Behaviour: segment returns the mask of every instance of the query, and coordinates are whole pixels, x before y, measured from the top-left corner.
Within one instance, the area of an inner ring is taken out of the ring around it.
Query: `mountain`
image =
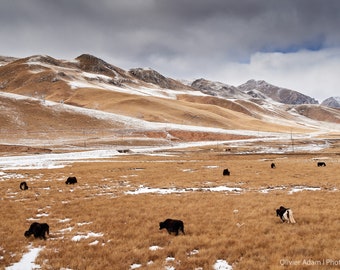
[[[2,57],[0,69],[0,102],[1,114],[0,118],[1,130],[0,137],[2,142],[21,141],[25,144],[35,142],[48,144],[62,142],[61,144],[79,142],[79,138],[87,138],[80,143],[129,144],[138,140],[138,144],[157,144],[172,141],[222,140],[258,136],[262,132],[295,133],[328,132],[340,130],[340,110],[321,106],[313,99],[295,91],[274,86],[262,81],[250,81],[237,87],[203,79],[196,80],[189,85],[163,75],[152,69],[133,68],[127,71],[89,54],[83,54],[72,60],[63,60],[44,55],[36,55],[20,59]]]
[[[291,104],[295,105],[302,104],[318,104],[318,101],[311,97],[305,95],[293,90],[287,89],[272,85],[264,81],[260,81],[250,80],[243,84],[237,87],[226,84],[219,82],[215,82],[209,81],[205,79],[199,79],[194,81],[191,85],[193,88],[197,89],[206,94],[214,96],[218,96],[223,98],[236,99],[246,99],[250,100],[254,99],[263,100],[270,99],[277,102],[285,104]]]
[[[245,94],[236,87],[218,82],[214,82],[201,78],[203,79],[197,79],[190,85],[194,88],[199,90],[204,93],[208,95],[215,96],[217,96],[225,98],[236,98],[240,99],[245,98],[249,98],[249,96]]]
[[[238,86],[239,89],[248,94],[256,97],[263,98],[268,97],[278,102],[286,104],[319,104],[315,99],[300,93],[296,91],[272,85],[262,80],[258,81],[253,80],[249,80],[244,84]],[[261,93],[260,95],[257,93]]]
[[[340,108],[340,97],[331,97],[327,99],[322,102],[321,105],[333,108]]]
[[[131,77],[128,72],[127,72],[122,69],[110,64],[94,56],[87,54],[83,54],[74,59],[78,62],[75,62],[76,66],[82,71],[96,74],[100,74],[109,77],[110,83],[114,84],[118,84],[118,85],[123,82],[132,82],[133,78],[131,78]]]
[[[0,56],[0,66],[2,66],[14,61],[18,59],[13,57]]]
[[[129,70],[129,74],[130,74],[136,78],[145,82],[157,85],[162,88],[166,88],[176,90],[185,89],[189,89],[189,87],[184,85],[180,82],[170,78],[168,78],[162,75],[156,71],[152,69],[135,68]]]
[[[84,54],[79,56],[73,61],[58,60],[48,56],[37,55],[26,58],[19,59],[8,57],[0,57],[0,63],[7,68],[2,69],[0,88],[5,89],[29,88],[32,84],[44,82],[65,82],[74,88],[78,83],[89,84],[107,84],[120,87],[141,86],[154,88],[156,86],[163,88],[175,90],[197,90],[208,95],[225,98],[240,99],[265,99],[270,98],[275,101],[285,104],[319,104],[316,100],[296,91],[287,89],[272,85],[264,81],[260,81],[250,80],[243,84],[237,87],[218,82],[214,82],[203,79],[196,80],[189,86],[184,84],[179,81],[166,77],[154,70],[150,69],[136,68],[126,71],[89,54]],[[22,72],[30,70],[30,76]]]

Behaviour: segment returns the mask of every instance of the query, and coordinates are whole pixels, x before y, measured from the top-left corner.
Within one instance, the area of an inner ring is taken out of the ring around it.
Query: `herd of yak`
[[[47,223],[43,223],[33,222],[27,231],[25,231],[24,236],[28,238],[32,235],[36,238],[38,238],[46,240],[46,235],[49,235],[49,226]],[[185,234],[184,229],[184,224],[182,220],[172,219],[167,219],[164,221],[159,223],[159,230],[166,229],[169,234],[174,233],[176,236],[180,233]],[[293,211],[289,208],[283,207],[285,206],[280,206],[280,208],[276,209],[276,215],[281,219],[283,223],[296,223],[296,222],[293,216]],[[64,184],[77,184],[77,178],[73,176],[69,176]],[[28,186],[26,182],[20,182],[20,190],[27,190]],[[227,169],[223,169],[223,176],[229,176],[231,172]],[[317,167],[322,167],[326,166],[326,162],[317,162]],[[275,170],[276,166],[275,163],[271,163],[271,168]]]

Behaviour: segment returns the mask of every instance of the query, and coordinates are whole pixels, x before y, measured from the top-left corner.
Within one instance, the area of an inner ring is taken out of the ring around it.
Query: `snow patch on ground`
[[[63,218],[65,219],[60,219],[59,222],[60,223],[70,222],[71,220],[71,218]]]
[[[314,187],[300,186],[296,186],[294,187],[287,193],[292,194],[296,192],[307,191],[319,191],[322,189],[319,187]]]
[[[163,248],[156,245],[153,246],[151,246],[150,245],[149,250],[154,251],[161,249]]]
[[[0,171],[0,181],[4,181],[8,179],[21,179],[25,178],[25,176],[21,174],[13,173],[8,173]]]
[[[95,150],[93,151],[73,152],[69,153],[51,154],[32,155],[22,156],[0,157],[0,169],[5,170],[30,169],[43,169],[62,168],[66,166],[67,164],[78,161],[90,161],[94,159],[109,158],[115,156],[118,152],[115,150]]]
[[[34,248],[30,246],[29,249],[29,251],[25,254],[23,255],[22,259],[18,262],[10,266],[5,268],[5,270],[15,270],[34,269],[38,269],[42,268],[38,265],[34,263],[39,253],[43,248],[42,247]]]
[[[74,228],[75,227],[66,227],[68,228],[60,229],[59,232],[63,234],[63,233],[67,232],[71,232]]]
[[[149,193],[165,194],[178,193],[182,193],[187,191],[185,189],[171,188],[156,188],[144,187],[142,184],[138,189],[133,191],[129,191],[125,192],[125,194],[130,195],[144,194]]]
[[[322,189],[321,187],[299,186],[294,186],[290,187],[284,186],[276,186],[257,189],[255,190],[236,187],[222,186],[211,187],[179,188],[156,188],[148,187],[141,185],[140,187],[134,190],[124,192],[127,195],[152,194],[164,194],[162,195],[169,194],[177,193],[194,192],[226,192],[238,194],[242,192],[246,192],[257,191],[265,194],[273,191],[286,190],[290,189],[288,192],[289,195],[295,192],[308,191],[321,191]]]
[[[199,252],[199,250],[198,249],[194,249],[186,254],[189,256],[193,256],[198,254]]]
[[[142,265],[140,264],[134,263],[136,264],[132,264],[130,267],[130,269],[136,269],[142,267]]]
[[[94,222],[81,222],[76,224],[79,226],[82,226],[91,224],[92,223]]]
[[[225,260],[220,259],[216,261],[213,267],[214,270],[232,270],[232,266],[228,264],[229,263]]]
[[[77,235],[71,238],[73,239],[70,240],[77,242],[83,239],[87,239],[91,237],[101,237],[105,234],[101,233],[97,233],[91,232],[87,234],[85,234]]]
[[[150,193],[161,194],[183,193],[186,192],[202,191],[221,192],[234,192],[238,193],[242,191],[242,189],[237,187],[219,186],[215,187],[211,187],[191,188],[174,188],[176,187],[170,188],[156,188],[146,187],[142,184],[139,188],[133,191],[126,191],[125,194],[130,195],[134,195]]]

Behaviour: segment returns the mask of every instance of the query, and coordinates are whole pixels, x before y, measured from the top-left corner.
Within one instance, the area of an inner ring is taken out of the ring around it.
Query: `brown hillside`
[[[332,108],[321,106],[300,105],[295,108],[299,113],[300,114],[312,119],[316,120],[321,121],[336,123],[340,124],[340,117],[339,112],[340,114],[340,109]]]
[[[45,140],[50,140],[53,145],[53,138],[61,139],[64,135],[66,139],[70,134],[74,137],[84,136],[91,130],[102,130],[120,128],[124,127],[121,123],[108,121],[104,121],[88,115],[75,112],[71,110],[67,110],[62,104],[50,105],[47,106],[43,100],[26,99],[22,100],[17,100],[1,96],[0,98],[1,116],[0,114],[1,131],[0,135],[2,139],[2,142],[17,142],[27,139],[32,140],[39,140],[39,138]]]
[[[210,99],[210,103],[199,103],[181,100],[175,100],[146,96],[132,95],[110,91],[106,91],[95,89],[76,89],[74,93],[66,102],[73,105],[89,108],[92,108],[108,112],[125,115],[148,121],[155,122],[171,123],[207,127],[213,127],[229,129],[248,129],[268,131],[280,130],[285,132],[293,127],[286,127],[282,125],[270,123],[269,124],[243,113],[238,111],[248,111],[236,104],[230,107],[230,102],[219,102],[219,99],[216,99],[216,103]],[[234,110],[223,107],[226,103],[230,108],[238,108]],[[296,125],[296,131],[304,131]],[[197,100],[192,97],[191,101]],[[218,107],[216,104],[223,105]]]
[[[134,134],[142,134],[149,139],[149,133],[160,134],[156,124],[153,128],[138,127],[134,124],[124,123],[118,121],[98,118],[95,112],[103,112],[132,117],[136,120],[143,121],[194,126],[198,126],[197,130],[203,133],[205,128],[218,128],[228,130],[243,130],[281,132],[309,132],[322,129],[322,122],[316,121],[331,121],[339,124],[340,114],[339,110],[326,109],[318,106],[303,106],[297,107],[296,112],[315,120],[312,124],[304,125],[303,118],[287,109],[286,105],[277,103],[273,104],[266,100],[256,99],[252,100],[232,99],[227,99],[202,93],[164,76],[154,71],[146,72],[142,70],[138,76],[110,64],[93,56],[84,54],[72,61],[58,60],[48,56],[34,56],[6,62],[0,69],[0,91],[14,93],[23,96],[31,97],[34,99],[17,99],[1,96],[2,105],[6,113],[2,114],[0,119],[3,131],[15,133],[19,131],[23,133],[40,132],[48,132],[64,130],[98,130],[134,128]],[[75,108],[86,108],[96,110],[86,114],[65,108],[64,104],[71,105]],[[205,136],[190,134],[186,131],[187,138],[209,138]],[[171,85],[176,91],[162,88],[162,83]],[[59,104],[46,106],[47,101],[53,101]],[[221,138],[215,134],[209,137]],[[168,126],[167,131],[175,128]],[[182,140],[186,136],[179,136]],[[193,133],[198,131],[189,131]]]
[[[214,105],[225,108],[245,114],[251,116],[255,117],[254,113],[250,112],[246,107],[239,104],[235,102],[220,98],[216,97],[206,96],[203,96],[205,97],[199,96],[181,95],[177,98],[180,100],[184,100],[189,102],[205,104],[209,104]]]

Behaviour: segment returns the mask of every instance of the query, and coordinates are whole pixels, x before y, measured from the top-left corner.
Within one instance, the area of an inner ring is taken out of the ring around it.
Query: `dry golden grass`
[[[36,261],[44,269],[129,269],[132,264],[142,264],[141,269],[163,269],[167,266],[173,266],[177,269],[211,269],[217,259],[225,259],[236,269],[285,269],[284,265],[296,260],[301,264],[294,269],[311,269],[308,265],[302,264],[303,260],[340,259],[338,249],[340,242],[338,235],[340,230],[339,193],[339,160],[337,155],[332,153],[275,155],[235,155],[219,151],[193,151],[174,152],[167,156],[124,155],[102,162],[75,163],[62,169],[20,170],[14,172],[23,176],[30,188],[26,191],[19,190],[19,184],[23,179],[14,178],[0,181],[1,208],[0,243],[0,269],[19,261],[30,245],[43,248]],[[31,218],[50,224],[50,237],[46,240],[26,239],[23,234],[32,222]],[[183,219],[186,235],[171,236],[164,230],[160,231],[158,223],[168,218]],[[137,190],[140,186],[160,188],[188,188],[189,192],[168,194],[148,194],[128,195],[123,192]],[[283,224],[274,212],[281,205],[293,208],[296,224]],[[227,186],[241,188],[241,193],[232,192],[190,191],[191,188],[201,188]],[[321,191],[306,191],[290,193],[291,188],[297,186],[320,187]],[[70,174],[78,176],[78,184],[70,186],[63,183]],[[71,241],[74,236],[85,236],[90,233],[103,234],[76,241]],[[321,168],[316,167],[316,159],[326,158],[327,167]],[[221,171],[228,166],[232,176],[223,177]],[[274,170],[269,167],[273,160],[278,167]],[[150,246],[159,246],[158,250],[150,250]],[[270,191],[265,193],[259,191],[269,187]],[[313,269],[328,269],[315,265]],[[165,261],[169,257],[173,257],[174,261]]]

